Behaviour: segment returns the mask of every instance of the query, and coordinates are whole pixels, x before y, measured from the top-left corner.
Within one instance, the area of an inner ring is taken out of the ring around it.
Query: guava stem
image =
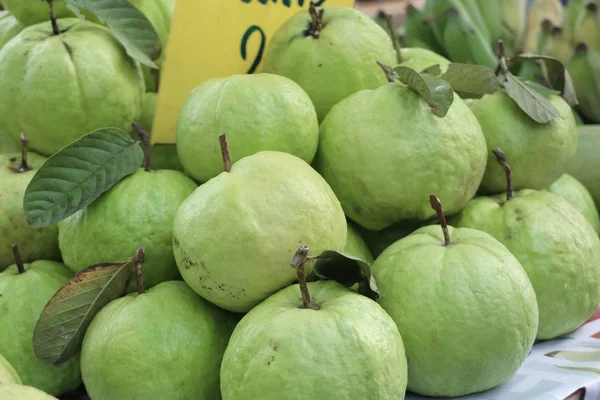
[[[221,133],[219,136],[222,158],[224,166],[224,170],[229,173],[231,170],[232,166],[227,142],[226,133]]]
[[[133,258],[133,262],[136,275],[137,289],[137,294],[142,294],[146,291],[144,289],[142,269],[145,256],[145,247],[141,246],[143,247],[138,248],[134,257]]]
[[[324,9],[317,10],[315,6],[311,5],[309,9],[309,13],[311,18],[308,29],[304,32],[305,36],[311,36],[315,39],[319,39],[321,31],[324,27],[323,22]]]
[[[53,35],[58,36],[60,33],[59,29],[57,24],[56,17],[54,10],[54,0],[46,0],[49,6],[49,14],[52,26],[53,31]]]
[[[397,74],[396,73],[393,69],[382,62],[380,61],[376,61],[385,74],[387,79],[389,83],[393,83],[397,78]]]
[[[133,122],[132,125],[137,132],[140,138],[144,152],[145,159],[144,164],[144,169],[147,173],[151,171],[151,166],[150,143],[150,133],[142,126],[137,122]]]
[[[505,173],[506,179],[507,191],[506,189],[507,197],[507,201],[511,200],[514,196],[514,192],[512,182],[512,171],[510,166],[504,153],[498,148],[494,148],[492,151],[496,158],[498,162],[502,167]]]
[[[20,163],[18,167],[13,167],[13,171],[17,173],[21,173],[29,171],[32,169],[28,164],[27,160],[28,148],[28,140],[24,135],[22,132],[20,136],[21,144],[21,159]]]
[[[310,309],[317,310],[320,308],[319,305],[312,300],[309,293],[306,278],[306,274],[304,265],[308,259],[308,255],[309,249],[307,245],[301,245],[294,255],[291,265],[296,270],[300,289],[302,298],[302,309]]]
[[[402,64],[403,59],[401,51],[401,48],[398,35],[396,33],[394,28],[391,14],[382,11],[381,15],[385,21],[389,35],[397,55],[397,62]]]
[[[444,238],[444,246],[448,246],[452,244],[448,228],[448,226],[444,211],[440,200],[434,195],[430,195],[429,198],[430,204],[433,210],[435,210],[440,220]]]
[[[496,76],[497,75],[504,71],[504,73],[508,72],[508,67],[506,61],[506,55],[505,46],[503,40],[499,39],[501,40],[498,40],[498,51],[497,55],[499,60],[498,65],[495,71]]]
[[[11,246],[14,259],[17,266],[18,272],[19,274],[23,274],[25,271],[24,267],[18,246],[16,244],[12,244],[12,246]]]

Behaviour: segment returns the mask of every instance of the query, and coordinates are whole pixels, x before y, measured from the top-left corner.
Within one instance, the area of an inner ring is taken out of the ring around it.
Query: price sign
[[[258,72],[269,40],[284,22],[302,9],[306,9],[312,5],[319,7],[328,6],[352,6],[355,0],[177,0],[164,62],[162,67],[160,88],[152,136],[153,143],[174,143],[176,123],[180,108],[191,91],[202,82],[208,79],[239,74]]]

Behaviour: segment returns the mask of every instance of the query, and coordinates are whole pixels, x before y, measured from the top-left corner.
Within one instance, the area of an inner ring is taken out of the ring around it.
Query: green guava
[[[434,115],[425,101],[413,90],[395,83],[390,83],[375,90],[365,90],[351,96],[334,106],[321,125],[319,150],[316,157],[315,166],[332,188],[340,200],[346,214],[353,221],[370,230],[380,230],[404,220],[424,220],[436,215],[425,199],[432,193],[437,193],[440,198],[444,198],[446,210],[450,215],[459,211],[476,193],[485,169],[487,157],[485,140],[477,119],[460,98],[455,94],[453,103],[445,117],[441,118]]]
[[[176,214],[173,229],[173,244],[176,261],[182,276],[194,291],[221,308],[237,312],[246,312],[270,295],[295,281],[296,276],[290,265],[290,257],[301,243],[308,243],[316,255],[326,250],[343,251],[346,243],[347,229],[346,220],[341,205],[323,178],[303,160],[288,153],[265,151],[244,158],[234,164],[230,172],[224,172],[201,186],[183,202]]]
[[[13,38],[17,35],[26,27],[19,22],[7,11],[0,11],[0,49]]]
[[[317,310],[303,308],[298,284],[288,287],[271,296],[248,313],[237,325],[226,350],[221,368],[221,389],[223,400],[251,399],[272,400],[299,400],[312,399],[316,400],[359,399],[400,400],[404,399],[407,377],[406,359],[402,339],[395,324],[377,303],[344,287],[333,281],[319,281],[307,284],[311,299],[321,307]]]
[[[24,195],[28,185],[40,166],[45,162],[46,158],[30,151],[27,155],[27,170],[22,173],[19,169],[21,165],[21,153],[0,154],[0,272],[14,262],[11,247],[14,243],[19,246],[22,260],[28,262],[40,259],[60,260],[61,256],[58,245],[58,228],[54,225],[42,228],[29,225],[26,219],[23,204]]]
[[[24,385],[31,386],[55,396],[59,396],[75,389],[81,384],[80,366],[78,354],[59,366],[51,366],[36,358],[33,348],[32,340],[34,328],[41,313],[46,304],[51,298],[71,277],[71,273],[64,265],[54,261],[40,260],[24,265],[25,272],[20,274],[16,265],[11,266],[0,275],[0,352],[12,365],[20,377]]]
[[[572,176],[565,173],[546,190],[561,197],[567,201],[585,217],[592,226],[596,233],[600,233],[600,218],[598,210],[590,193],[583,184]]]
[[[177,149],[175,144],[153,144],[150,150],[152,169],[159,170],[165,169],[183,171],[183,169],[177,155]],[[148,92],[144,94],[143,101],[142,112],[138,121],[148,132],[152,133],[155,112],[157,101],[157,93]]]
[[[307,92],[315,106],[320,122],[326,116],[331,108],[349,95],[365,89],[374,89],[385,84],[387,80],[377,64],[377,60],[391,66],[396,61],[396,54],[390,37],[376,22],[356,9],[349,7],[324,7],[322,19],[322,28],[316,28],[307,10],[301,11],[284,23],[269,42],[261,71],[285,76],[296,82]]]
[[[497,194],[503,192],[506,186],[503,170],[499,168],[492,153],[492,148],[499,148],[509,155],[512,168],[521,172],[514,177],[513,186],[515,190],[527,188],[532,189],[545,189],[566,172],[566,165],[576,153],[577,145],[577,131],[574,118],[570,107],[560,96],[554,95],[548,98],[560,113],[560,117],[555,121],[545,124],[535,122],[502,90],[490,95],[485,95],[481,99],[471,102],[469,106],[481,124],[488,148],[488,165],[481,184],[480,192],[486,194]]]
[[[0,385],[5,384],[12,384],[10,383],[19,384],[23,384],[18,374],[12,365],[0,354]]]
[[[450,64],[450,60],[443,57],[430,50],[422,48],[402,48],[401,51],[402,62],[398,65],[408,67],[420,72],[425,69],[434,65],[440,65],[441,68],[446,67]]]
[[[347,239],[345,248],[344,252],[360,259],[370,264],[373,262],[373,257],[370,252],[370,251],[365,242],[358,232],[351,223],[348,223],[347,228]]]
[[[486,390],[505,382],[515,374],[531,350],[538,328],[538,309],[535,292],[518,260],[500,243],[488,234],[472,229],[448,227],[451,242],[446,245],[441,227],[437,225],[424,227],[391,245],[377,259],[371,268],[381,295],[380,304],[396,323],[404,341],[408,362],[408,389],[421,395],[430,396],[456,397]]]
[[[19,147],[18,141],[14,140],[14,138],[8,135],[1,131],[0,132],[0,154],[12,153],[19,152],[20,150],[20,145]]]
[[[11,93],[11,96],[0,96],[0,130],[17,139],[22,132],[30,139],[32,149],[44,155],[51,155],[91,131],[108,126],[129,130],[133,121],[140,116],[144,84],[139,64],[129,57],[122,46],[108,29],[100,25],[74,18],[58,20],[60,35],[53,35],[50,23],[39,24],[25,29],[0,50],[0,93]]]
[[[85,335],[82,347],[81,364],[83,380],[89,396],[95,400],[135,399],[204,400],[219,400],[219,371],[223,355],[235,323],[231,316],[198,296],[183,282],[172,281],[161,283],[142,294],[134,293],[110,303],[95,316]]]
[[[27,26],[49,21],[49,7],[46,1],[28,0],[1,0],[4,6],[18,21]],[[54,0],[53,5],[54,11],[56,18],[62,18],[74,16],[74,15],[67,7],[64,1],[60,0]]]
[[[33,387],[16,384],[0,384],[0,398],[3,400],[59,400],[54,397],[47,394]]]
[[[600,240],[590,224],[580,212],[559,196],[546,192],[524,189],[515,193],[513,198],[507,201],[506,195],[474,198],[456,218],[454,223],[458,226],[477,229],[487,232],[503,243],[520,262],[526,271],[536,292],[540,315],[537,338],[541,340],[555,338],[570,332],[579,327],[592,315],[600,303]]]
[[[164,170],[147,172],[141,169],[135,173],[123,179],[86,208],[59,223],[59,244],[65,265],[75,272],[99,263],[120,261],[131,257],[140,246],[146,246],[146,261],[144,265],[144,284],[149,288],[163,281],[178,279],[179,275],[173,254],[172,243],[172,225],[175,214],[180,205],[196,188],[196,184],[181,172]],[[129,292],[134,291],[136,286],[132,279],[128,287]]]
[[[585,125],[578,127],[578,146],[576,154],[570,161],[567,166],[567,173],[573,176],[577,179],[587,188],[594,199],[596,206],[600,211],[600,157],[598,157],[598,150],[600,147],[600,125]]]
[[[317,150],[319,138],[319,125],[314,107],[308,95],[294,82],[284,77],[270,74],[256,74],[254,75],[236,75],[226,78],[213,79],[205,82],[192,91],[181,108],[176,129],[176,141],[179,158],[187,173],[200,182],[205,182],[221,173],[223,168],[218,136],[226,131],[232,162],[261,151],[280,151],[290,153],[311,164]]]

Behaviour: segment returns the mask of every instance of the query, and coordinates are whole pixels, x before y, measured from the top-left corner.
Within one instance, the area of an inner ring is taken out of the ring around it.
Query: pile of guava
[[[1,0],[0,27],[0,400],[86,399],[97,400],[403,400],[408,392],[430,397],[467,397],[507,383],[522,366],[536,342],[560,338],[583,326],[600,305],[600,125],[580,125],[579,111],[590,121],[590,99],[578,100],[580,80],[574,84],[560,59],[522,52],[501,8],[460,0],[426,1],[424,12],[410,5],[405,25],[399,31],[384,12],[373,18],[352,7],[304,5],[270,37],[258,72],[206,79],[189,92],[178,111],[171,144],[151,144],[155,110],[161,99],[160,76],[176,0],[116,0],[109,2],[62,0]],[[589,5],[581,22],[588,24],[595,7]]]

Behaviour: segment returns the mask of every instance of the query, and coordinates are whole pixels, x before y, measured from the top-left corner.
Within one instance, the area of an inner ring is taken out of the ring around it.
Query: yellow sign
[[[353,6],[354,0],[177,0],[165,57],[162,67],[160,88],[152,136],[153,143],[174,143],[176,123],[180,108],[191,91],[202,82],[208,79],[236,74],[253,73],[258,71],[269,40],[284,22],[302,9],[311,6]]]

